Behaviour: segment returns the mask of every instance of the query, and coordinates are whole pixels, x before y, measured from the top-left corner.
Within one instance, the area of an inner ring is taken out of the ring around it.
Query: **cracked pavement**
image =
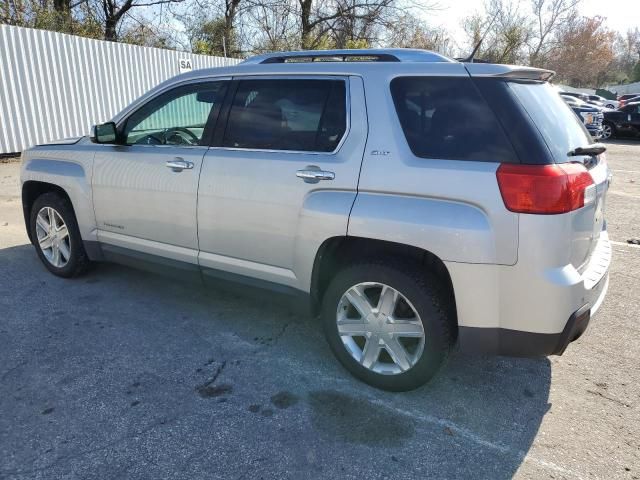
[[[601,478],[640,479],[640,324],[640,248],[626,245],[626,239],[640,238],[640,142],[620,141],[609,145],[609,161],[615,177],[606,205],[610,236],[616,242],[608,297],[586,334],[561,357],[530,359],[469,357],[455,353],[433,383],[413,392],[396,394],[378,391],[354,380],[334,359],[316,321],[259,298],[243,297],[115,265],[102,264],[80,279],[64,280],[47,273],[28,243],[22,220],[16,163],[0,164],[0,479],[67,479],[174,478],[178,479],[419,478]]]

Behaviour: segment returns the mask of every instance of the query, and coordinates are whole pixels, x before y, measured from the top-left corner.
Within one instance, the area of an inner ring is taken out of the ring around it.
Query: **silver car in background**
[[[340,362],[359,379],[380,388],[404,391],[430,380],[455,346],[470,352],[527,356],[562,354],[569,343],[582,334],[606,295],[611,254],[603,212],[609,177],[603,145],[595,144],[577,118],[547,82],[553,72],[525,67],[457,62],[429,51],[385,49],[275,53],[254,57],[236,66],[191,72],[162,83],[88,136],[34,147],[23,153],[22,196],[28,234],[45,266],[56,275],[70,278],[83,272],[94,261],[117,261],[223,285],[236,284],[302,299],[321,320],[329,344]]]

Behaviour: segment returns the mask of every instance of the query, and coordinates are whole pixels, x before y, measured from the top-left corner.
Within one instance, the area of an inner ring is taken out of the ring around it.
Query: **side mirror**
[[[90,138],[93,143],[102,144],[116,144],[117,135],[116,126],[114,122],[108,122],[103,124],[95,125],[92,128]]]

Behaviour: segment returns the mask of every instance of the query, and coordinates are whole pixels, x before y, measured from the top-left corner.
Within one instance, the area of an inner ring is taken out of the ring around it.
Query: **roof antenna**
[[[499,12],[496,12],[489,25],[469,56],[465,58],[459,59],[458,60],[463,63],[474,63],[474,57],[479,49],[484,40],[486,36],[489,32],[495,21],[497,17]]]

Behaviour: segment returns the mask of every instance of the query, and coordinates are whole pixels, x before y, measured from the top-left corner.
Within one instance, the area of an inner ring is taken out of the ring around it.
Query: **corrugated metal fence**
[[[610,85],[605,87],[606,89],[619,95],[629,94],[634,93],[640,92],[640,82],[636,82],[634,83],[625,84],[617,85]]]
[[[0,25],[0,154],[18,152],[31,145],[56,139],[87,134],[91,125],[108,120],[132,101],[159,83],[180,73],[180,61],[190,60],[193,69],[222,66],[236,63],[240,60],[191,54],[182,52],[101,41],[47,31]]]

